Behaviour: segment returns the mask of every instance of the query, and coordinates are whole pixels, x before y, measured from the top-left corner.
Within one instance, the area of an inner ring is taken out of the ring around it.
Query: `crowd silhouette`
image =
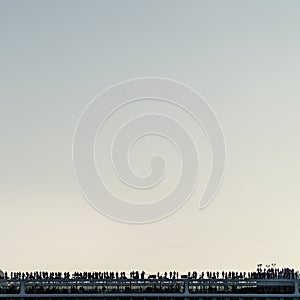
[[[251,272],[219,271],[214,272],[210,271],[202,272],[191,271],[181,275],[178,271],[171,271],[153,274],[148,274],[144,271],[118,272],[99,271],[91,272],[50,272],[46,271],[26,272],[2,272],[0,269],[0,294],[21,294],[22,292],[26,294],[85,294],[138,293],[183,293],[187,291],[192,294],[209,294],[214,293],[237,294],[294,294],[296,284],[290,280],[285,281],[278,285],[274,285],[273,281],[266,282],[257,281],[254,284],[252,280],[262,279],[264,280],[277,279],[299,279],[299,272],[289,268],[275,268],[274,265],[263,268],[260,263],[256,271]]]
[[[289,268],[278,268],[267,266],[264,269],[260,263],[256,271],[250,272],[222,271],[210,272],[212,271],[200,272],[193,271],[186,274],[181,274],[177,271],[166,271],[162,273],[158,272],[155,274],[146,274],[145,271],[131,271],[130,273],[122,272],[111,272],[106,271],[82,272],[76,271],[72,273],[68,272],[50,272],[46,271],[26,272],[0,272],[0,279],[13,280],[23,280],[70,279],[109,280],[115,279],[119,280],[126,279],[167,279],[171,280],[184,279],[193,279],[197,280],[208,279],[279,279],[299,279],[299,272]]]

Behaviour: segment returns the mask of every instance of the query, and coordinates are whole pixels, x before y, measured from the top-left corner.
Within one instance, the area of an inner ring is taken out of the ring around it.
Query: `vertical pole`
[[[295,280],[294,283],[295,281],[295,294],[298,295],[299,295],[300,292],[299,287],[299,280]]]
[[[185,297],[189,295],[188,284],[188,280],[187,278],[184,282],[184,292],[185,298],[183,299],[188,300],[189,298],[190,297]]]
[[[22,280],[21,279],[20,286],[20,293],[21,295],[25,295],[25,282]]]

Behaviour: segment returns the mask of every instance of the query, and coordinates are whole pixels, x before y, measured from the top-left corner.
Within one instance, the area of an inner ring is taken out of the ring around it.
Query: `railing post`
[[[189,288],[188,284],[188,280],[187,278],[184,282],[184,295],[187,296],[189,295],[189,291],[188,286]],[[183,298],[186,299],[190,299],[187,297]]]
[[[21,279],[20,286],[20,293],[21,295],[25,295],[25,282],[22,280]]]
[[[299,279],[296,279],[295,282],[295,294],[299,295],[300,292],[299,287]]]

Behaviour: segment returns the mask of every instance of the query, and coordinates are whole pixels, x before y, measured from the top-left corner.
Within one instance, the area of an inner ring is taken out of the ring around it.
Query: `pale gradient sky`
[[[0,269],[10,270],[61,269],[146,270],[150,272],[158,270],[254,269],[257,263],[269,263],[300,268],[299,213],[300,144],[299,140],[300,86],[300,1],[266,1],[13,1],[2,1],[0,3],[0,97],[1,101],[0,194]],[[161,76],[184,82],[204,95],[217,114],[223,127],[227,143],[227,167],[223,184],[216,198],[206,209],[199,211],[197,197],[193,197],[175,214],[157,223],[136,226],[115,222],[101,215],[89,205],[80,192],[73,173],[71,152],[73,133],[79,115],[92,98],[102,90],[121,81],[142,76]]]

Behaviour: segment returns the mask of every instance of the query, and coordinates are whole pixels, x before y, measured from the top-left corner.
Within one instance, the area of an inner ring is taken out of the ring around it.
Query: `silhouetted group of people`
[[[100,280],[125,279],[146,279],[146,275],[147,275],[147,279],[169,279],[173,280],[180,279],[253,279],[295,279],[299,278],[299,272],[293,269],[285,268],[280,269],[272,268],[264,268],[263,270],[259,264],[257,270],[253,272],[236,272],[232,271],[226,272],[225,271],[219,272],[209,272],[211,271],[197,273],[196,271],[190,272],[184,275],[180,275],[179,272],[175,271],[153,274],[147,274],[143,271],[142,272],[136,271],[132,271],[128,274],[125,272],[81,272],[75,271],[74,273],[66,272],[50,272],[46,271],[26,272],[12,272],[9,274],[6,272],[0,272],[0,279],[36,280],[41,279],[87,279],[91,280],[96,279]]]

